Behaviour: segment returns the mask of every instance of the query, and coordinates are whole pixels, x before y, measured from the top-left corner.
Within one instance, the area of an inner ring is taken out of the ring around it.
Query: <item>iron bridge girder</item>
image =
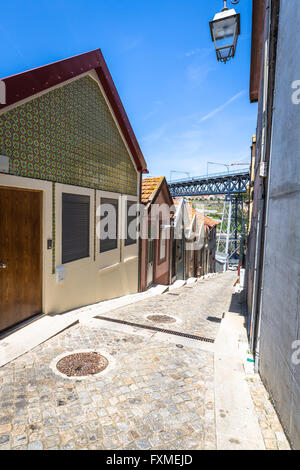
[[[171,183],[169,183],[169,189],[172,197],[194,196],[211,195],[220,195],[229,194],[233,195],[236,194],[247,193],[247,187],[250,181],[250,173],[244,173],[242,174],[226,175],[221,177],[201,178],[200,179],[194,178],[187,180]]]

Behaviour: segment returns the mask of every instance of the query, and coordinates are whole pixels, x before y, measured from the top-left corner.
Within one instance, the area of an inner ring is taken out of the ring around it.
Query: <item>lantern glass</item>
[[[226,62],[231,58],[234,57],[235,53],[238,35],[240,34],[240,15],[236,13],[234,9],[229,10],[225,10],[215,15],[214,20],[210,22],[211,33],[212,39],[215,45],[217,57],[219,61]]]

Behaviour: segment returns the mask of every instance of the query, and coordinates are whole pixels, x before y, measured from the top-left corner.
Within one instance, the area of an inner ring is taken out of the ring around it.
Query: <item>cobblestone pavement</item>
[[[186,348],[180,349],[174,344],[162,343],[139,336],[117,334],[111,331],[100,331],[78,324],[0,369],[1,402],[0,421],[0,449],[78,449],[82,448],[95,449],[188,449],[215,448],[213,369],[213,353]],[[72,381],[58,376],[48,367],[52,360],[63,352],[89,348],[107,352],[115,358],[115,363],[109,372],[102,377]]]
[[[188,346],[180,348],[174,343],[164,341],[148,330],[141,335],[114,331],[108,328],[101,329],[94,324],[78,324],[68,329],[15,360],[0,369],[0,449],[165,449],[216,449],[214,386],[214,353]],[[167,294],[114,311],[108,316],[138,322],[149,313],[162,313],[175,316],[182,321],[164,327],[209,337],[216,337],[222,315],[229,307],[235,276],[233,272],[202,281],[194,286],[178,289],[179,297]],[[82,380],[70,380],[57,375],[50,365],[59,355],[85,349],[96,350],[109,358],[111,368],[97,376]],[[261,383],[255,381],[250,382],[253,395],[259,398]],[[279,438],[282,431],[280,427],[273,427]],[[263,416],[271,422],[271,413]]]
[[[123,307],[111,313],[111,315],[105,314],[104,316],[141,324],[154,326],[187,333],[209,338],[215,339],[219,329],[219,325],[223,315],[228,309],[230,305],[232,292],[232,287],[236,278],[236,272],[227,272],[227,273],[203,280],[194,285],[188,285],[163,295],[150,298],[129,306]],[[151,321],[146,317],[157,314],[172,316],[177,319],[177,323],[160,323]]]
[[[267,450],[290,450],[290,446],[284,432],[269,396],[258,374],[256,374],[247,378],[248,384],[259,422],[265,444]]]

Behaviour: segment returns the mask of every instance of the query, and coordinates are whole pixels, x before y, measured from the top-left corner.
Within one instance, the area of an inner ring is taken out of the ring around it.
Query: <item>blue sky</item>
[[[2,5],[0,23],[1,53],[0,78],[94,49],[101,48],[145,157],[151,175],[164,175],[169,178],[171,170],[189,172],[192,176],[206,173],[206,161],[225,163],[249,160],[251,138],[256,126],[256,105],[250,104],[248,95],[250,63],[251,21],[251,0],[243,0],[234,8],[241,13],[241,34],[235,59],[224,65],[217,62],[210,36],[208,21],[222,8],[223,0],[50,0],[11,0]],[[210,166],[210,172],[227,171],[223,166]],[[172,178],[185,176],[178,173]]]

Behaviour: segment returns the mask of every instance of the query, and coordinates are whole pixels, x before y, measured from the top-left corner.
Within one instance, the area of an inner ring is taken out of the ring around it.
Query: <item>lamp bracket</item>
[[[224,7],[222,11],[224,11],[228,10],[227,5],[227,1],[229,0],[224,0]],[[231,2],[234,6],[235,5],[239,4],[240,0],[231,0]]]

